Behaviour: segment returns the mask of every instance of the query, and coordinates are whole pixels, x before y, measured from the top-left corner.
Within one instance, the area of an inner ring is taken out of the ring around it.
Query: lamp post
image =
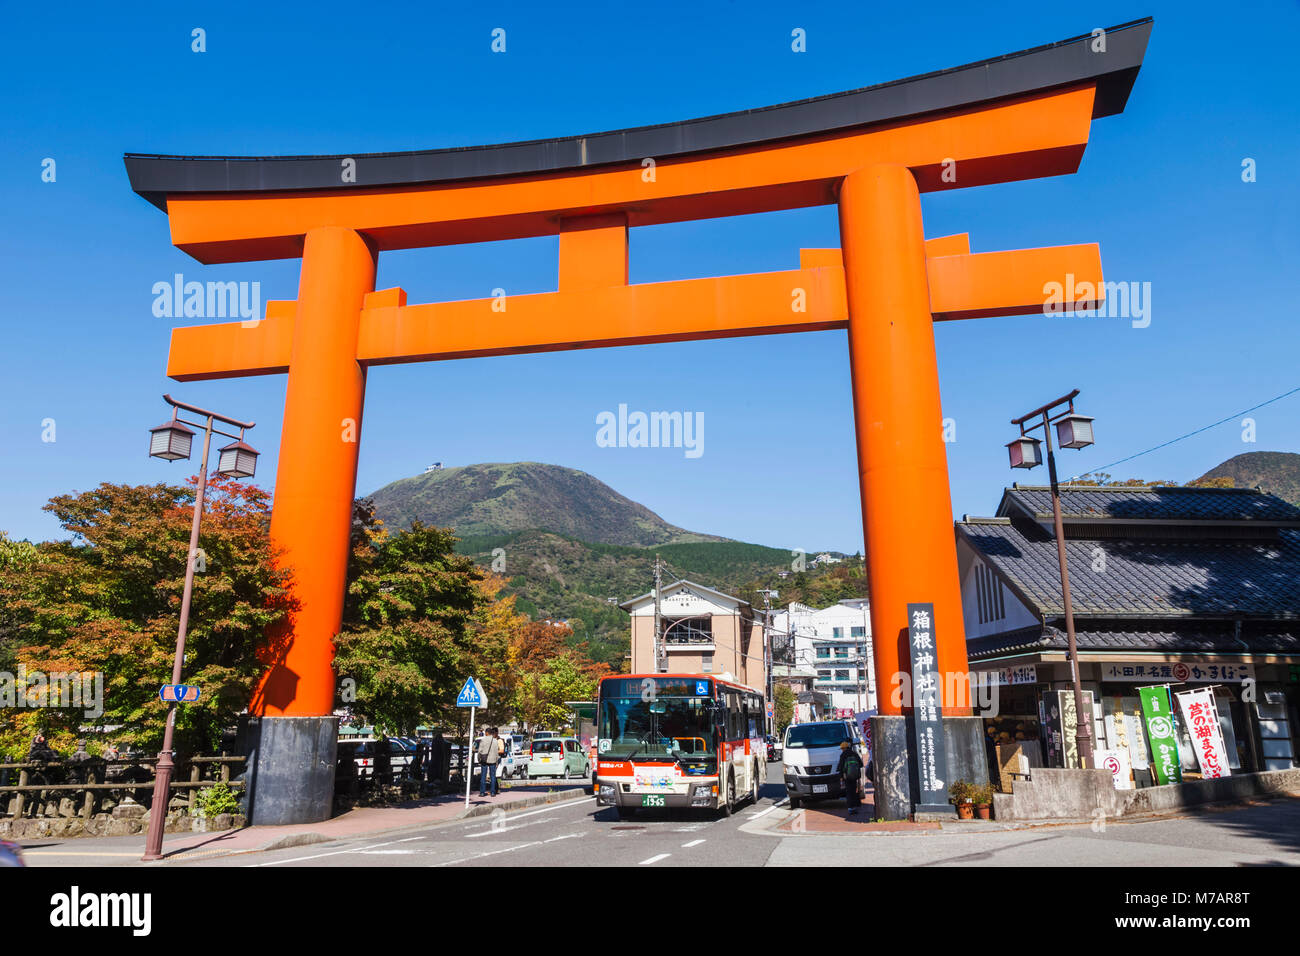
[[[1092,766],[1092,712],[1085,714],[1081,684],[1081,668],[1077,648],[1058,483],[1051,433],[1052,425],[1056,426],[1058,441],[1062,447],[1079,449],[1093,444],[1092,418],[1076,414],[1073,403],[1080,391],[1076,389],[1068,394],[1010,421],[1020,428],[1020,437],[1007,444],[1011,467],[1029,469],[1041,464],[1040,440],[1028,434],[1041,426],[1046,443],[1055,536],[1056,541],[1076,713],[1076,744],[1080,770]]]
[[[258,452],[243,442],[244,431],[255,426],[253,422],[246,423],[172,399],[170,395],[164,395],[164,400],[173,407],[173,418],[151,430],[150,455],[168,460],[189,459],[194,431],[191,425],[204,429],[204,437],[199,474],[193,512],[184,586],[172,675],[172,685],[180,684],[191,601],[201,519],[206,491],[208,455],[213,432],[236,440],[221,449],[217,473],[227,477],[252,477]],[[146,849],[142,859],[146,861],[160,859],[174,763],[172,753],[176,708],[174,698],[169,704],[162,748],[158,756]],[[202,425],[180,419],[180,410],[192,412],[206,419]],[[216,428],[213,421],[226,423],[241,430],[237,436]]]

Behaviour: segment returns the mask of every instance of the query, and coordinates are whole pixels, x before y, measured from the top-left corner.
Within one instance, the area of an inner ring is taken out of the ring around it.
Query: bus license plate
[[[828,784],[814,784],[812,788],[812,793],[828,793]]]
[[[641,804],[644,807],[666,807],[666,802],[665,797],[660,795],[644,795]]]

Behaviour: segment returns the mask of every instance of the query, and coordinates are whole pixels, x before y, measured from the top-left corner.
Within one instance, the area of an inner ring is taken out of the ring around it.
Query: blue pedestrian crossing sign
[[[476,678],[469,676],[461,689],[456,700],[456,705],[460,707],[487,707],[487,698],[482,686]]]

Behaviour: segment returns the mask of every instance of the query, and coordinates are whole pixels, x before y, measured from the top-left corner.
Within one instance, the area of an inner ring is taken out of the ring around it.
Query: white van
[[[790,724],[784,733],[782,758],[785,783],[791,809],[797,809],[802,802],[845,797],[843,783],[838,772],[842,741],[847,740],[856,748],[864,763],[866,758],[862,739],[853,721],[845,720]]]

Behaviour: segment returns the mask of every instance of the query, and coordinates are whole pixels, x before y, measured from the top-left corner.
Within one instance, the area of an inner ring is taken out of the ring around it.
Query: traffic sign
[[[165,702],[193,702],[198,700],[201,692],[199,686],[176,684],[174,685],[161,685],[159,693],[160,699]]]
[[[487,698],[482,686],[475,677],[468,677],[455,700],[458,707],[470,707],[474,708],[487,706]]]

